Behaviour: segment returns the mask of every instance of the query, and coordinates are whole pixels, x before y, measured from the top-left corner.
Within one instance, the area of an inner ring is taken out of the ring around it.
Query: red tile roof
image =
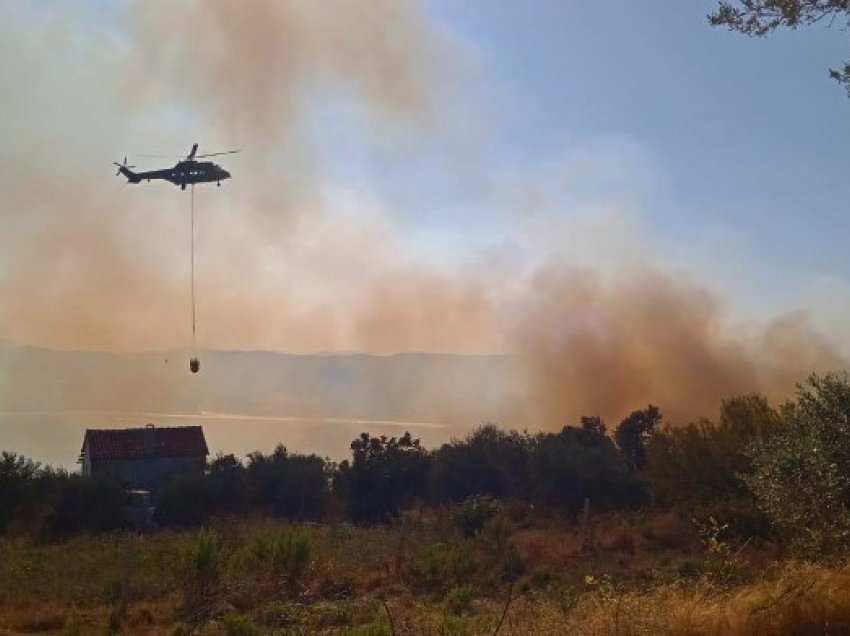
[[[133,458],[149,456],[156,457],[184,457],[201,456],[206,457],[209,453],[201,426],[188,426],[186,427],[159,427],[116,429],[87,429],[84,437],[82,453],[88,449],[89,459],[108,459]],[[146,448],[146,434],[148,437],[148,448]]]

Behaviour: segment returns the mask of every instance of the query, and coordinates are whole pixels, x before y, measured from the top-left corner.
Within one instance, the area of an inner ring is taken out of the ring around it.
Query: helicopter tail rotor
[[[131,169],[137,166],[127,164],[127,159],[125,156],[123,163],[113,162],[114,165],[118,167],[118,171],[116,172],[116,176],[123,174],[127,178],[129,182],[138,183],[140,179],[133,173]]]

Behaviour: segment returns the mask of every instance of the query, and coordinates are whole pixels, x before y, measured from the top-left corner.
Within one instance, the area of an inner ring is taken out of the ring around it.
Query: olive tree
[[[783,407],[784,426],[775,434],[754,445],[752,450],[753,472],[746,479],[759,504],[779,530],[807,553],[836,553],[850,546],[850,384],[846,375],[829,375],[821,377],[812,375],[806,384],[798,387],[797,398]]]

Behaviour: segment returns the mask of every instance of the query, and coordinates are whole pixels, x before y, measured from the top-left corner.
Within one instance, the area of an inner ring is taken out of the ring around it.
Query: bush
[[[297,584],[302,579],[310,564],[313,549],[311,540],[308,534],[297,528],[289,528],[272,535],[265,535],[258,537],[253,546],[252,555],[258,566],[267,568],[269,578],[275,588],[285,585],[290,594],[294,593]]]
[[[208,529],[202,529],[191,541],[184,554],[183,561],[183,578],[184,600],[188,609],[194,613],[207,609],[217,590],[223,564],[223,558],[220,539],[217,533]]]

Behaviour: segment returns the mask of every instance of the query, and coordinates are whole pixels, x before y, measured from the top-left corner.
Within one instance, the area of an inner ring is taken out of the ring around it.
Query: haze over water
[[[244,417],[231,414],[97,413],[0,413],[0,426],[3,448],[13,449],[40,462],[71,470],[77,470],[76,462],[86,428],[118,428],[141,427],[153,422],[157,426],[202,425],[212,457],[220,452],[233,454],[244,459],[248,453],[258,450],[268,455],[277,444],[284,444],[290,452],[313,454],[339,461],[348,457],[350,442],[361,433],[367,431],[374,435],[400,436],[408,430],[426,446],[433,447],[448,440],[453,433],[453,427],[444,424],[428,423],[346,420],[338,418],[298,418],[251,416]]]

